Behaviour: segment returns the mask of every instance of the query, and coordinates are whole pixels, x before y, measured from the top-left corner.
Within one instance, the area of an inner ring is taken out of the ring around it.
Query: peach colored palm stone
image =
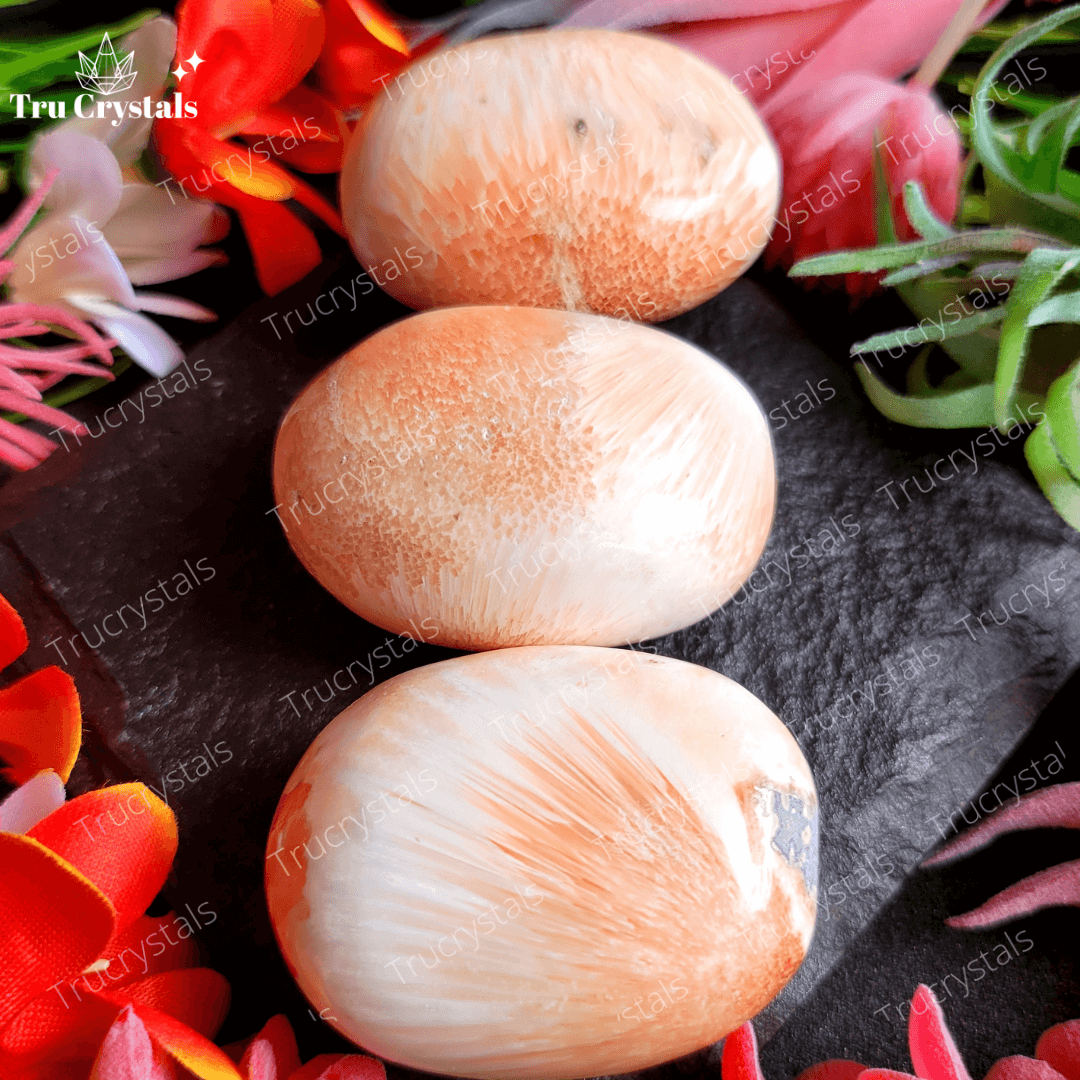
[[[676,336],[640,324],[580,313],[494,306],[449,308],[411,316],[372,335],[320,374],[290,407],[279,430],[274,457],[274,492],[288,540],[305,566],[330,592],[364,618],[390,630],[460,648],[482,649],[531,644],[616,645],[665,634],[697,621],[729,599],[752,571],[766,543],[775,505],[775,466],[767,422],[747,387],[719,362]]]
[[[732,681],[708,669],[651,654],[585,647],[539,647],[467,655],[407,672],[364,695],[321,732],[292,775],[270,829],[265,870],[269,908],[281,948],[304,993],[341,1033],[384,1058],[437,1074],[518,1080],[592,1076],[640,1070],[711,1044],[760,1011],[795,972],[808,947],[815,920],[816,797],[811,772],[793,737],[763,703]]]
[[[341,176],[342,214],[357,256],[393,296],[417,309],[454,304],[502,303],[586,311],[658,322],[690,309],[720,291],[744,270],[766,244],[779,196],[779,161],[770,137],[751,106],[720,71],[688,52],[655,37],[604,30],[559,30],[508,34],[433,53],[384,86],[350,140]]]

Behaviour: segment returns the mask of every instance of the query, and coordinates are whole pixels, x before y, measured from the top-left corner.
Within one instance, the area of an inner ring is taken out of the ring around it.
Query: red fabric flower
[[[177,9],[179,90],[199,114],[155,120],[154,139],[161,159],[184,194],[207,197],[236,210],[250,245],[260,286],[273,295],[306,275],[322,258],[312,231],[281,203],[294,198],[341,235],[345,235],[339,214],[331,204],[274,158],[314,171],[335,171],[340,165],[343,135],[330,103],[309,87],[298,85],[317,59],[325,37],[325,17],[316,0],[183,0]],[[241,135],[246,144],[231,141]]]
[[[160,1052],[187,1066],[213,1066],[213,1080],[238,1080],[235,1068],[210,1039],[223,1019],[228,1003],[228,984],[217,972],[193,967],[196,957],[190,922],[183,915],[147,916],[142,913],[160,890],[171,867],[178,841],[174,813],[143,784],[117,785],[77,797],[39,822],[26,836],[0,832],[0,916],[5,932],[0,937],[0,1075],[56,1077],[77,1069],[85,1077],[114,1021],[130,1005]]]
[[[0,773],[10,783],[21,785],[43,770],[54,770],[65,783],[77,758],[81,743],[81,712],[78,694],[71,676],[54,665],[31,673],[0,690],[0,757],[7,765]],[[0,669],[6,668],[28,648],[28,638],[22,619],[6,599],[0,594]]]

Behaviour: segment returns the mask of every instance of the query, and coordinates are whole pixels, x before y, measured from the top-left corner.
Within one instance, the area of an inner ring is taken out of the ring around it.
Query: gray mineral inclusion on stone
[[[785,794],[773,791],[773,809],[779,820],[778,828],[772,839],[772,844],[790,866],[797,867],[802,872],[808,893],[813,894],[817,886],[818,872],[818,845],[814,817],[806,814],[802,800],[792,794]]]

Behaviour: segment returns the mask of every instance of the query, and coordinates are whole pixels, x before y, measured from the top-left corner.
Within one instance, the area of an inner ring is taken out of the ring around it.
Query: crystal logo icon
[[[134,52],[129,53],[122,58],[118,57],[106,32],[103,37],[95,59],[91,61],[82,51],[78,53],[79,69],[75,76],[83,90],[94,91],[106,96],[112,95],[130,88],[138,73],[132,69]]]

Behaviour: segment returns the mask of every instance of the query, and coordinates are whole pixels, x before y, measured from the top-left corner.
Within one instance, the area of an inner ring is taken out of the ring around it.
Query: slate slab
[[[1038,493],[1014,446],[971,442],[979,432],[926,433],[888,424],[867,405],[848,366],[820,353],[760,286],[745,280],[667,327],[713,352],[746,380],[773,419],[780,483],[777,520],[759,571],[720,611],[707,615],[724,597],[702,597],[702,621],[655,643],[659,651],[719,670],[751,689],[789,725],[814,767],[822,804],[821,915],[810,958],[758,1026],[767,1039],[822,978],[938,837],[932,815],[952,815],[997,770],[1080,659],[1080,544]],[[348,613],[301,570],[271,510],[270,463],[274,430],[287,404],[319,369],[360,338],[407,311],[378,292],[306,327],[283,317],[357,276],[354,261],[332,260],[291,290],[261,303],[190,353],[185,387],[175,377],[139,388],[143,406],[98,417],[106,402],[94,398],[74,409],[99,435],[6,484],[0,496],[0,528],[21,571],[72,630],[35,632],[28,662],[102,665],[120,691],[88,716],[105,753],[164,794],[178,815],[182,844],[167,896],[174,905],[208,905],[218,917],[200,933],[210,964],[231,979],[235,999],[222,1041],[250,1035],[275,1011],[290,1015],[305,1055],[342,1046],[337,1036],[304,1004],[281,963],[268,925],[261,887],[266,832],[283,784],[310,741],[368,682],[366,674],[346,693],[323,683],[357,659],[367,664],[391,636]],[[371,683],[454,653],[424,645],[372,669]],[[697,1072],[707,1053],[670,1068]],[[80,635],[102,643],[93,658]]]

